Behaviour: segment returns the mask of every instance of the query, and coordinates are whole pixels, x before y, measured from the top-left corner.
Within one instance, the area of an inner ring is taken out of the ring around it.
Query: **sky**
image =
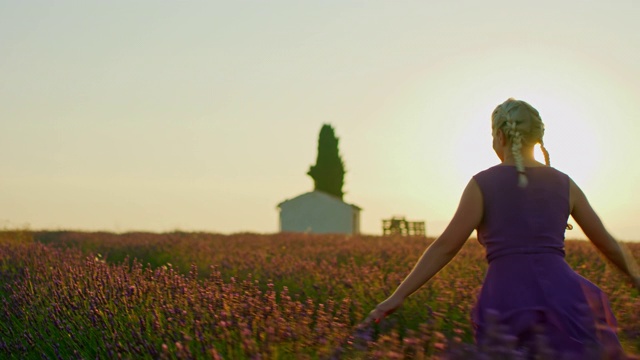
[[[362,233],[381,234],[382,219],[397,215],[426,222],[428,236],[438,236],[451,218],[470,176],[499,162],[491,147],[490,115],[494,108],[509,97],[525,100],[538,109],[546,126],[545,141],[553,166],[573,177],[613,235],[620,240],[640,240],[640,191],[640,120],[640,3],[635,0],[581,1],[373,1],[156,1],[0,1],[0,227],[62,230],[255,232],[270,233],[279,231],[277,204],[313,189],[313,181],[306,173],[317,157],[317,135],[325,122],[334,126],[346,168],[344,201],[361,207]],[[566,233],[566,238],[584,238],[579,228]]]

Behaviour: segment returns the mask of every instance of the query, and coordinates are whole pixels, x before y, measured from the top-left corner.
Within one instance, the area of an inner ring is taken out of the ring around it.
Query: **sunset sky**
[[[380,235],[382,219],[397,215],[427,222],[427,235],[438,236],[453,214],[464,187],[473,174],[499,162],[491,148],[490,115],[495,106],[510,97],[526,100],[538,109],[546,126],[545,142],[553,166],[570,175],[583,190],[611,233],[620,240],[640,240],[640,1],[588,1],[302,1],[0,1],[0,226],[10,228],[146,231],[278,232],[277,203],[313,189],[313,180],[305,174],[316,159],[318,133],[323,123],[332,123],[340,140],[340,151],[347,168],[344,200],[362,208],[362,232]],[[572,230],[566,237],[583,237],[579,230]]]

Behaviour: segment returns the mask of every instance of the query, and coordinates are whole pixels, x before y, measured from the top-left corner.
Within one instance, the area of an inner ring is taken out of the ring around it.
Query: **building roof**
[[[276,206],[280,209],[282,205],[288,202],[297,200],[304,197],[315,196],[321,196],[332,200],[352,207],[358,210],[362,210],[363,209],[353,204],[350,204],[345,202],[338,197],[324,192],[315,190],[315,191],[308,192],[297,196],[293,198],[283,201]]]

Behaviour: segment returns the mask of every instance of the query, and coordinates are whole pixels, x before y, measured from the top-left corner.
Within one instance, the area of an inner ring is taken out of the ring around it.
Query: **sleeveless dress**
[[[616,335],[616,321],[606,296],[598,287],[572,270],[564,258],[564,234],[570,211],[569,195],[570,181],[567,175],[551,167],[526,167],[528,187],[518,187],[518,175],[514,166],[497,165],[473,176],[483,195],[483,219],[477,229],[478,241],[486,248],[486,258],[489,264],[478,298],[471,315],[476,342],[480,349],[488,349],[510,341],[516,348],[530,354],[541,354],[560,359],[625,359],[624,353]]]

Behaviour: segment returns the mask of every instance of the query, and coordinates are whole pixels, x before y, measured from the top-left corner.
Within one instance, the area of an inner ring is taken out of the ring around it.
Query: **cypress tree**
[[[343,197],[344,174],[345,174],[344,164],[339,153],[338,145],[339,140],[335,135],[333,127],[328,124],[324,124],[321,129],[318,142],[318,152],[316,164],[311,166],[307,174],[314,179],[314,190],[324,192],[342,199]]]

